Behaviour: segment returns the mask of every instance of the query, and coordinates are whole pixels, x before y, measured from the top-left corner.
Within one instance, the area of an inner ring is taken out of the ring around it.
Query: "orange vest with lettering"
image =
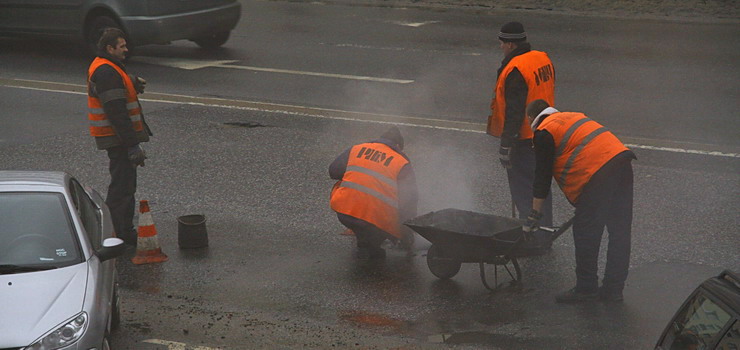
[[[546,53],[533,50],[514,57],[504,68],[498,78],[494,92],[494,96],[491,103],[492,112],[488,119],[487,132],[489,135],[500,137],[503,131],[506,111],[505,86],[506,79],[513,69],[517,68],[522,75],[528,88],[528,92],[526,100],[526,104],[538,99],[542,99],[548,102],[550,106],[554,106],[554,96],[555,74],[553,64]],[[530,127],[526,122],[526,117],[522,116],[524,121],[520,128],[519,135],[519,139],[530,139],[534,136]]]
[[[349,154],[346,170],[342,179],[332,190],[330,204],[332,210],[363,220],[396,237],[401,238],[398,209],[399,205],[397,183],[399,171],[410,161],[383,143],[363,143],[352,147]]]
[[[606,163],[619,153],[628,150],[617,137],[607,130],[607,128],[592,120],[582,113],[568,112],[558,112],[551,115],[545,119],[538,125],[537,130],[546,130],[552,135],[555,145],[555,154],[553,168],[553,176],[569,201],[573,204],[576,204],[584,186],[588,183],[591,177]]]
[[[134,130],[140,132],[144,130],[141,115],[141,108],[139,104],[136,91],[130,77],[120,67],[109,60],[97,56],[88,69],[88,117],[90,134],[95,137],[112,136],[116,134],[103,109],[103,105],[98,97],[91,96],[90,80],[95,71],[102,65],[106,64],[112,67],[118,72],[122,79],[126,90],[126,105],[132,124]]]

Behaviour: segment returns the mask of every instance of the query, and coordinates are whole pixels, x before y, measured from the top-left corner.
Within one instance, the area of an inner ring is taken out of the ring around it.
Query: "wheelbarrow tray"
[[[521,248],[523,241],[523,234],[521,222],[513,218],[479,213],[451,208],[428,213],[405,222],[405,225],[409,227],[436,246],[442,256],[462,262],[492,262],[502,256],[509,255],[516,255],[520,256],[525,253]]]

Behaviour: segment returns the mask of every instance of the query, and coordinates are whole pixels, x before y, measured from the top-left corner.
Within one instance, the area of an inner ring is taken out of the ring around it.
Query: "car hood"
[[[81,311],[85,295],[87,279],[87,262],[75,265],[52,270],[24,273],[0,275],[0,329],[4,335],[0,339],[0,349],[30,345],[35,340]]]

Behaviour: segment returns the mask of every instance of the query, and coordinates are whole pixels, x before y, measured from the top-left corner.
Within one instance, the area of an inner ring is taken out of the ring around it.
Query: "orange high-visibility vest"
[[[537,51],[534,50],[514,57],[504,68],[498,78],[494,92],[494,96],[491,103],[491,114],[488,119],[487,132],[489,135],[500,137],[503,131],[506,111],[505,86],[506,78],[516,67],[522,75],[528,88],[528,92],[526,100],[526,104],[538,99],[542,99],[548,102],[550,106],[554,106],[554,96],[555,74],[553,64],[545,52]],[[519,139],[531,139],[534,133],[526,122],[526,118],[523,114],[524,121],[521,126],[519,133]]]
[[[592,120],[582,113],[566,112],[558,112],[551,115],[545,119],[537,126],[537,130],[547,130],[552,136],[556,147],[553,168],[553,176],[569,201],[573,204],[576,203],[584,187],[593,175],[606,163],[619,153],[628,150],[617,137],[607,130],[607,128]]]
[[[397,183],[399,173],[404,166],[409,163],[408,159],[385,144],[379,143],[366,143],[353,146],[350,151],[346,170],[341,182],[334,186],[331,195],[330,205],[332,210],[360,219],[372,224],[386,232],[400,238],[399,207]]]
[[[97,56],[88,69],[88,114],[90,135],[97,137],[110,136],[116,135],[112,125],[103,110],[103,105],[98,97],[90,96],[90,80],[95,71],[102,65],[106,64],[114,68],[119,74],[123,80],[126,92],[126,105],[129,117],[132,123],[133,129],[138,132],[144,130],[141,115],[141,108],[139,104],[136,91],[130,77],[120,67],[109,60]]]

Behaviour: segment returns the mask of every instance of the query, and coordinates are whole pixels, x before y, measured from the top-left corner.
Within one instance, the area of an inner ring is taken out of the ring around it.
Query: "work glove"
[[[134,86],[134,89],[138,92],[136,93],[140,94],[144,93],[144,90],[146,86],[146,80],[142,78],[137,76],[129,75],[130,78]]]
[[[501,163],[504,168],[509,169],[511,168],[511,165],[510,156],[512,148],[510,147],[503,147],[503,146],[499,148],[499,159]]]
[[[527,218],[525,223],[522,228],[525,233],[529,233],[537,231],[539,228],[539,222],[544,214],[534,209],[532,210]]]
[[[139,166],[145,166],[144,160],[147,159],[146,153],[144,151],[139,145],[128,147],[128,158],[134,167]]]

